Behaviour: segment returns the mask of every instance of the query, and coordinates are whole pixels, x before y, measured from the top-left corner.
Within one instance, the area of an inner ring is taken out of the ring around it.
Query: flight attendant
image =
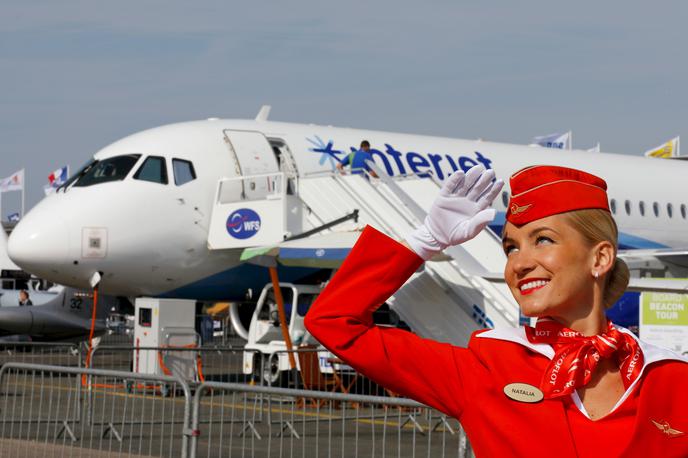
[[[425,339],[403,330],[374,326],[371,313],[397,290],[428,259],[447,248],[473,238],[493,219],[495,212],[489,207],[504,183],[494,179],[494,172],[478,165],[465,173],[457,172],[448,178],[423,223],[400,244],[368,226],[344,263],[306,316],[306,326],[314,337],[344,361],[379,384],[457,418],[465,428],[477,457],[688,457],[688,364],[676,354],[639,340],[633,334],[607,320],[604,311],[618,299],[627,286],[629,275],[626,265],[617,258],[617,227],[609,211],[605,180],[582,171],[554,166],[533,166],[515,173],[510,180],[512,196],[508,206],[502,244],[506,255],[505,280],[525,316],[538,317],[535,327],[494,329],[473,333],[466,349]]]

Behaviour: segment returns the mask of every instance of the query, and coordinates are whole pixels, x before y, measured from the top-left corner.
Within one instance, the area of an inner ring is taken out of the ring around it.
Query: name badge
[[[536,403],[541,401],[544,397],[543,393],[537,388],[531,385],[523,383],[512,383],[505,386],[503,390],[506,396],[516,401],[527,403]]]

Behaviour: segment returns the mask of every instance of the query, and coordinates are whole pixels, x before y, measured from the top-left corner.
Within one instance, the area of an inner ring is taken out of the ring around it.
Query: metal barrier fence
[[[82,361],[81,347],[75,343],[53,343],[31,342],[15,342],[11,343],[0,343],[0,365],[12,362],[16,362],[51,365],[57,365],[71,367],[81,367]]]
[[[151,370],[141,362],[153,360],[158,361],[158,366],[169,372],[173,372],[191,384],[207,381],[234,383],[246,383],[285,388],[303,389],[372,395],[395,396],[392,392],[386,390],[355,371],[326,350],[312,347],[300,348],[296,350],[282,350],[266,354],[254,349],[246,349],[242,347],[136,347],[100,346],[94,349],[91,359],[91,368],[138,372]],[[288,354],[293,352],[297,366],[295,370],[290,368]]]
[[[205,381],[254,384],[261,383],[260,375],[263,370],[260,365],[245,373],[244,366],[246,360],[255,361],[263,361],[256,350],[245,350],[240,347],[139,347],[100,346],[95,348],[92,354],[91,363],[92,368],[101,369],[138,372],[143,368],[141,361],[152,359],[158,363],[158,368],[147,366],[145,370],[161,370],[153,375],[174,375],[182,379],[189,387],[194,387]],[[254,421],[264,421],[260,410]],[[222,422],[230,422],[231,418],[224,418]]]
[[[207,382],[200,385],[194,394],[191,430],[190,457],[309,457],[332,456],[351,457],[360,456],[383,457],[466,457],[471,455],[470,447],[463,431],[458,422],[414,401],[406,399],[244,385]],[[258,422],[258,413],[265,411],[266,421]]]
[[[370,456],[392,457],[423,456],[470,456],[470,447],[458,422],[411,400],[399,398],[270,387],[236,383],[205,382],[197,386],[192,400],[190,386],[178,377],[146,375],[127,372],[18,363],[7,363],[0,370],[0,456],[184,456],[200,457],[249,456],[253,457]]]
[[[321,348],[307,347],[294,350],[281,350],[266,355],[254,349],[245,349],[241,347],[126,347],[101,345],[94,349],[91,359],[91,368],[150,373],[151,366],[146,366],[141,362],[155,360],[161,370],[155,373],[169,375],[173,373],[179,376],[191,385],[207,381],[231,383],[245,383],[284,388],[396,397],[396,394],[383,388],[357,372],[327,351]],[[289,352],[295,355],[296,369],[291,369],[288,356]]]
[[[188,426],[190,419],[191,393],[187,384],[177,377],[157,376],[102,370],[16,363],[7,363],[0,370],[0,456],[86,456],[90,457],[111,456],[163,456],[186,457],[188,453]]]
[[[246,350],[242,347],[140,347],[106,346],[102,345],[95,348],[91,357],[91,368],[133,372],[140,372],[143,366],[141,361],[150,360],[151,355],[156,360],[160,366],[182,377],[189,383],[199,382],[204,380],[221,382],[244,383],[258,382],[258,372],[245,373],[244,366],[246,358],[255,359],[258,352],[254,350]],[[193,377],[184,377],[190,373],[193,368]],[[185,367],[192,364],[192,368]]]
[[[303,347],[296,350],[285,350],[277,351],[263,358],[263,369],[265,373],[262,377],[263,385],[288,388],[367,395],[396,397],[395,393],[378,385],[352,368],[323,348],[309,347]],[[289,370],[288,353],[294,354],[298,370]]]

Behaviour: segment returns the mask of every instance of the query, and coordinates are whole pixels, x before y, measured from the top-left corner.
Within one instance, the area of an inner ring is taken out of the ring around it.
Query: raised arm
[[[471,377],[465,375],[483,370],[476,356],[469,350],[421,338],[412,333],[397,329],[379,327],[373,324],[372,313],[402,285],[424,261],[450,244],[459,243],[475,236],[495,214],[485,214],[486,208],[502,186],[498,181],[494,192],[493,174],[483,174],[484,168],[476,172],[452,176],[446,183],[423,225],[406,238],[411,250],[370,227],[366,228],[342,266],[307,314],[305,324],[312,335],[326,347],[357,370],[385,387],[457,417],[462,414],[466,393],[470,392]],[[487,204],[480,202],[480,198],[490,199]],[[457,208],[457,199],[462,202]]]
[[[421,338],[410,332],[392,328],[379,327],[373,324],[372,313],[403,284],[406,279],[424,262],[414,252],[372,228],[367,227],[343,265],[306,315],[305,324],[310,333],[327,348],[358,371],[385,387],[456,416],[461,412],[463,390],[461,384],[456,358],[461,359],[467,350]]]

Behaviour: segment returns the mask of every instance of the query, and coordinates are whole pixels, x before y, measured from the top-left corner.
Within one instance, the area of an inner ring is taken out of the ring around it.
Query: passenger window
[[[671,218],[673,217],[673,207],[671,203],[668,203],[667,206],[667,213],[670,219]]]
[[[509,198],[509,194],[507,191],[503,191],[502,194],[502,201],[504,206],[506,207],[508,206]]]
[[[641,216],[644,216],[645,214],[645,206],[644,201],[640,201],[639,204],[639,209]]]
[[[681,214],[683,219],[686,219],[687,215],[686,206],[685,204],[681,204],[680,208]]]
[[[83,170],[74,185],[76,187],[84,187],[112,181],[121,181],[126,177],[139,159],[140,155],[136,154],[131,155],[117,156],[93,162]]]
[[[153,156],[149,156],[140,167],[134,176],[134,179],[153,182],[163,184],[167,184],[168,182],[165,161],[163,157]]]
[[[172,161],[174,177],[175,181],[175,185],[180,186],[195,179],[196,177],[195,171],[193,165],[190,161],[179,159],[173,159]]]
[[[628,200],[626,200],[624,204],[625,208],[626,214],[629,215],[631,214],[631,202]]]
[[[611,199],[610,203],[610,207],[612,214],[616,214],[616,203],[615,199]]]
[[[660,216],[659,215],[659,204],[656,202],[654,202],[653,205],[653,210],[656,217]]]

